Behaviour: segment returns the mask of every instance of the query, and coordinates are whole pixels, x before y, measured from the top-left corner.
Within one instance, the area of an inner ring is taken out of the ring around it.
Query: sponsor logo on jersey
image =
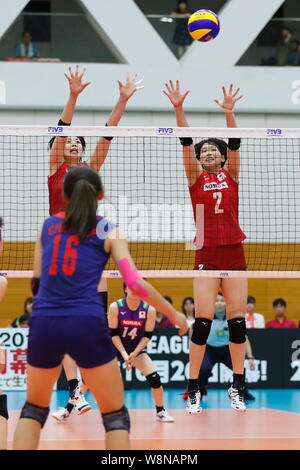
[[[228,188],[228,184],[225,182],[220,183],[212,182],[213,183],[208,183],[204,184],[204,191],[216,190]]]
[[[119,313],[122,315],[126,314],[126,311],[122,312]]]
[[[226,177],[226,175],[222,172],[220,172],[217,176],[217,177],[219,181],[223,181]]]
[[[146,317],[146,311],[139,311],[139,318],[141,319],[145,319]]]
[[[121,323],[122,326],[133,326],[138,327],[143,325],[143,322],[138,320],[122,320]]]

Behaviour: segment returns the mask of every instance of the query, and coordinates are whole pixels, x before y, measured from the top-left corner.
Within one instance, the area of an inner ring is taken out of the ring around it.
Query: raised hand
[[[126,80],[124,84],[122,82],[118,80],[119,89],[120,95],[120,97],[128,101],[135,92],[140,90],[144,88],[144,86],[140,84],[143,82],[143,78],[137,81],[137,74],[136,74],[132,77],[130,77],[129,73],[126,73]]]
[[[175,87],[172,80],[170,80],[169,83],[165,83],[166,89],[167,90],[163,90],[163,92],[169,99],[175,108],[182,105],[186,97],[189,94],[189,90],[182,94],[180,91],[179,86],[179,82],[177,79]]]
[[[213,101],[216,103],[225,111],[223,112],[229,112],[233,110],[235,103],[243,97],[242,95],[238,96],[237,96],[240,90],[240,88],[239,88],[234,92],[233,88],[233,84],[231,84],[229,88],[229,92],[227,93],[225,88],[224,86],[222,87],[223,95],[223,101],[220,101],[216,99]]]
[[[65,72],[65,77],[66,77],[69,83],[70,91],[71,94],[78,96],[87,86],[91,84],[91,82],[82,83],[82,79],[86,69],[84,68],[82,72],[79,72],[79,67],[80,66],[76,65],[75,70],[75,72],[73,72],[71,67],[69,67],[69,74],[68,76]]]

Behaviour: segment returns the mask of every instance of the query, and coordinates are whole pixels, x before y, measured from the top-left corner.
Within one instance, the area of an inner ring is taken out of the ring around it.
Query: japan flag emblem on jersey
[[[222,172],[218,174],[217,177],[219,181],[223,181],[226,177],[226,175]]]
[[[146,311],[139,311],[139,319],[145,319],[146,317]]]

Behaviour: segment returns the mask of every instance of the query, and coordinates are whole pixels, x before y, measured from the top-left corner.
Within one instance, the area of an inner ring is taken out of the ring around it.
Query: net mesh
[[[120,226],[130,244],[130,249],[138,269],[155,273],[193,271],[196,248],[193,242],[196,232],[188,186],[183,163],[182,149],[177,136],[193,136],[194,143],[212,135],[226,140],[233,135],[241,137],[241,166],[239,184],[239,223],[247,238],[244,243],[248,271],[262,272],[267,270],[271,277],[277,272],[284,277],[284,271],[299,278],[300,244],[300,223],[299,218],[300,196],[300,133],[298,129],[275,130],[275,135],[268,129],[126,128],[70,128],[59,130],[60,135],[84,135],[87,144],[83,160],[88,162],[100,135],[110,134],[115,136],[100,172],[105,188],[105,198],[99,205],[99,213]],[[32,269],[34,242],[44,219],[49,215],[49,200],[47,180],[49,172],[49,154],[48,145],[51,135],[58,132],[58,128],[38,127],[4,127],[0,127],[0,214],[4,220],[3,237],[5,241],[4,250],[0,260],[0,270],[11,273],[21,271],[22,276]],[[116,267],[111,259],[107,267],[107,272],[114,271]]]

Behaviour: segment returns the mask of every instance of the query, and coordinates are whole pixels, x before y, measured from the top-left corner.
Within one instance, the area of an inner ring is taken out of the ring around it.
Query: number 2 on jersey
[[[77,252],[76,248],[73,248],[72,245],[78,246],[80,242],[77,235],[71,235],[67,240],[64,252],[63,259],[62,270],[63,274],[67,276],[71,276],[75,273],[77,257]],[[53,249],[51,263],[48,273],[50,275],[57,275],[58,269],[57,260],[59,249],[60,244],[62,236],[61,233],[55,237],[53,244]]]
[[[216,214],[220,213],[224,213],[224,209],[220,209],[220,205],[222,200],[222,192],[220,191],[213,193],[213,198],[216,199],[217,199],[215,207],[215,212]]]

